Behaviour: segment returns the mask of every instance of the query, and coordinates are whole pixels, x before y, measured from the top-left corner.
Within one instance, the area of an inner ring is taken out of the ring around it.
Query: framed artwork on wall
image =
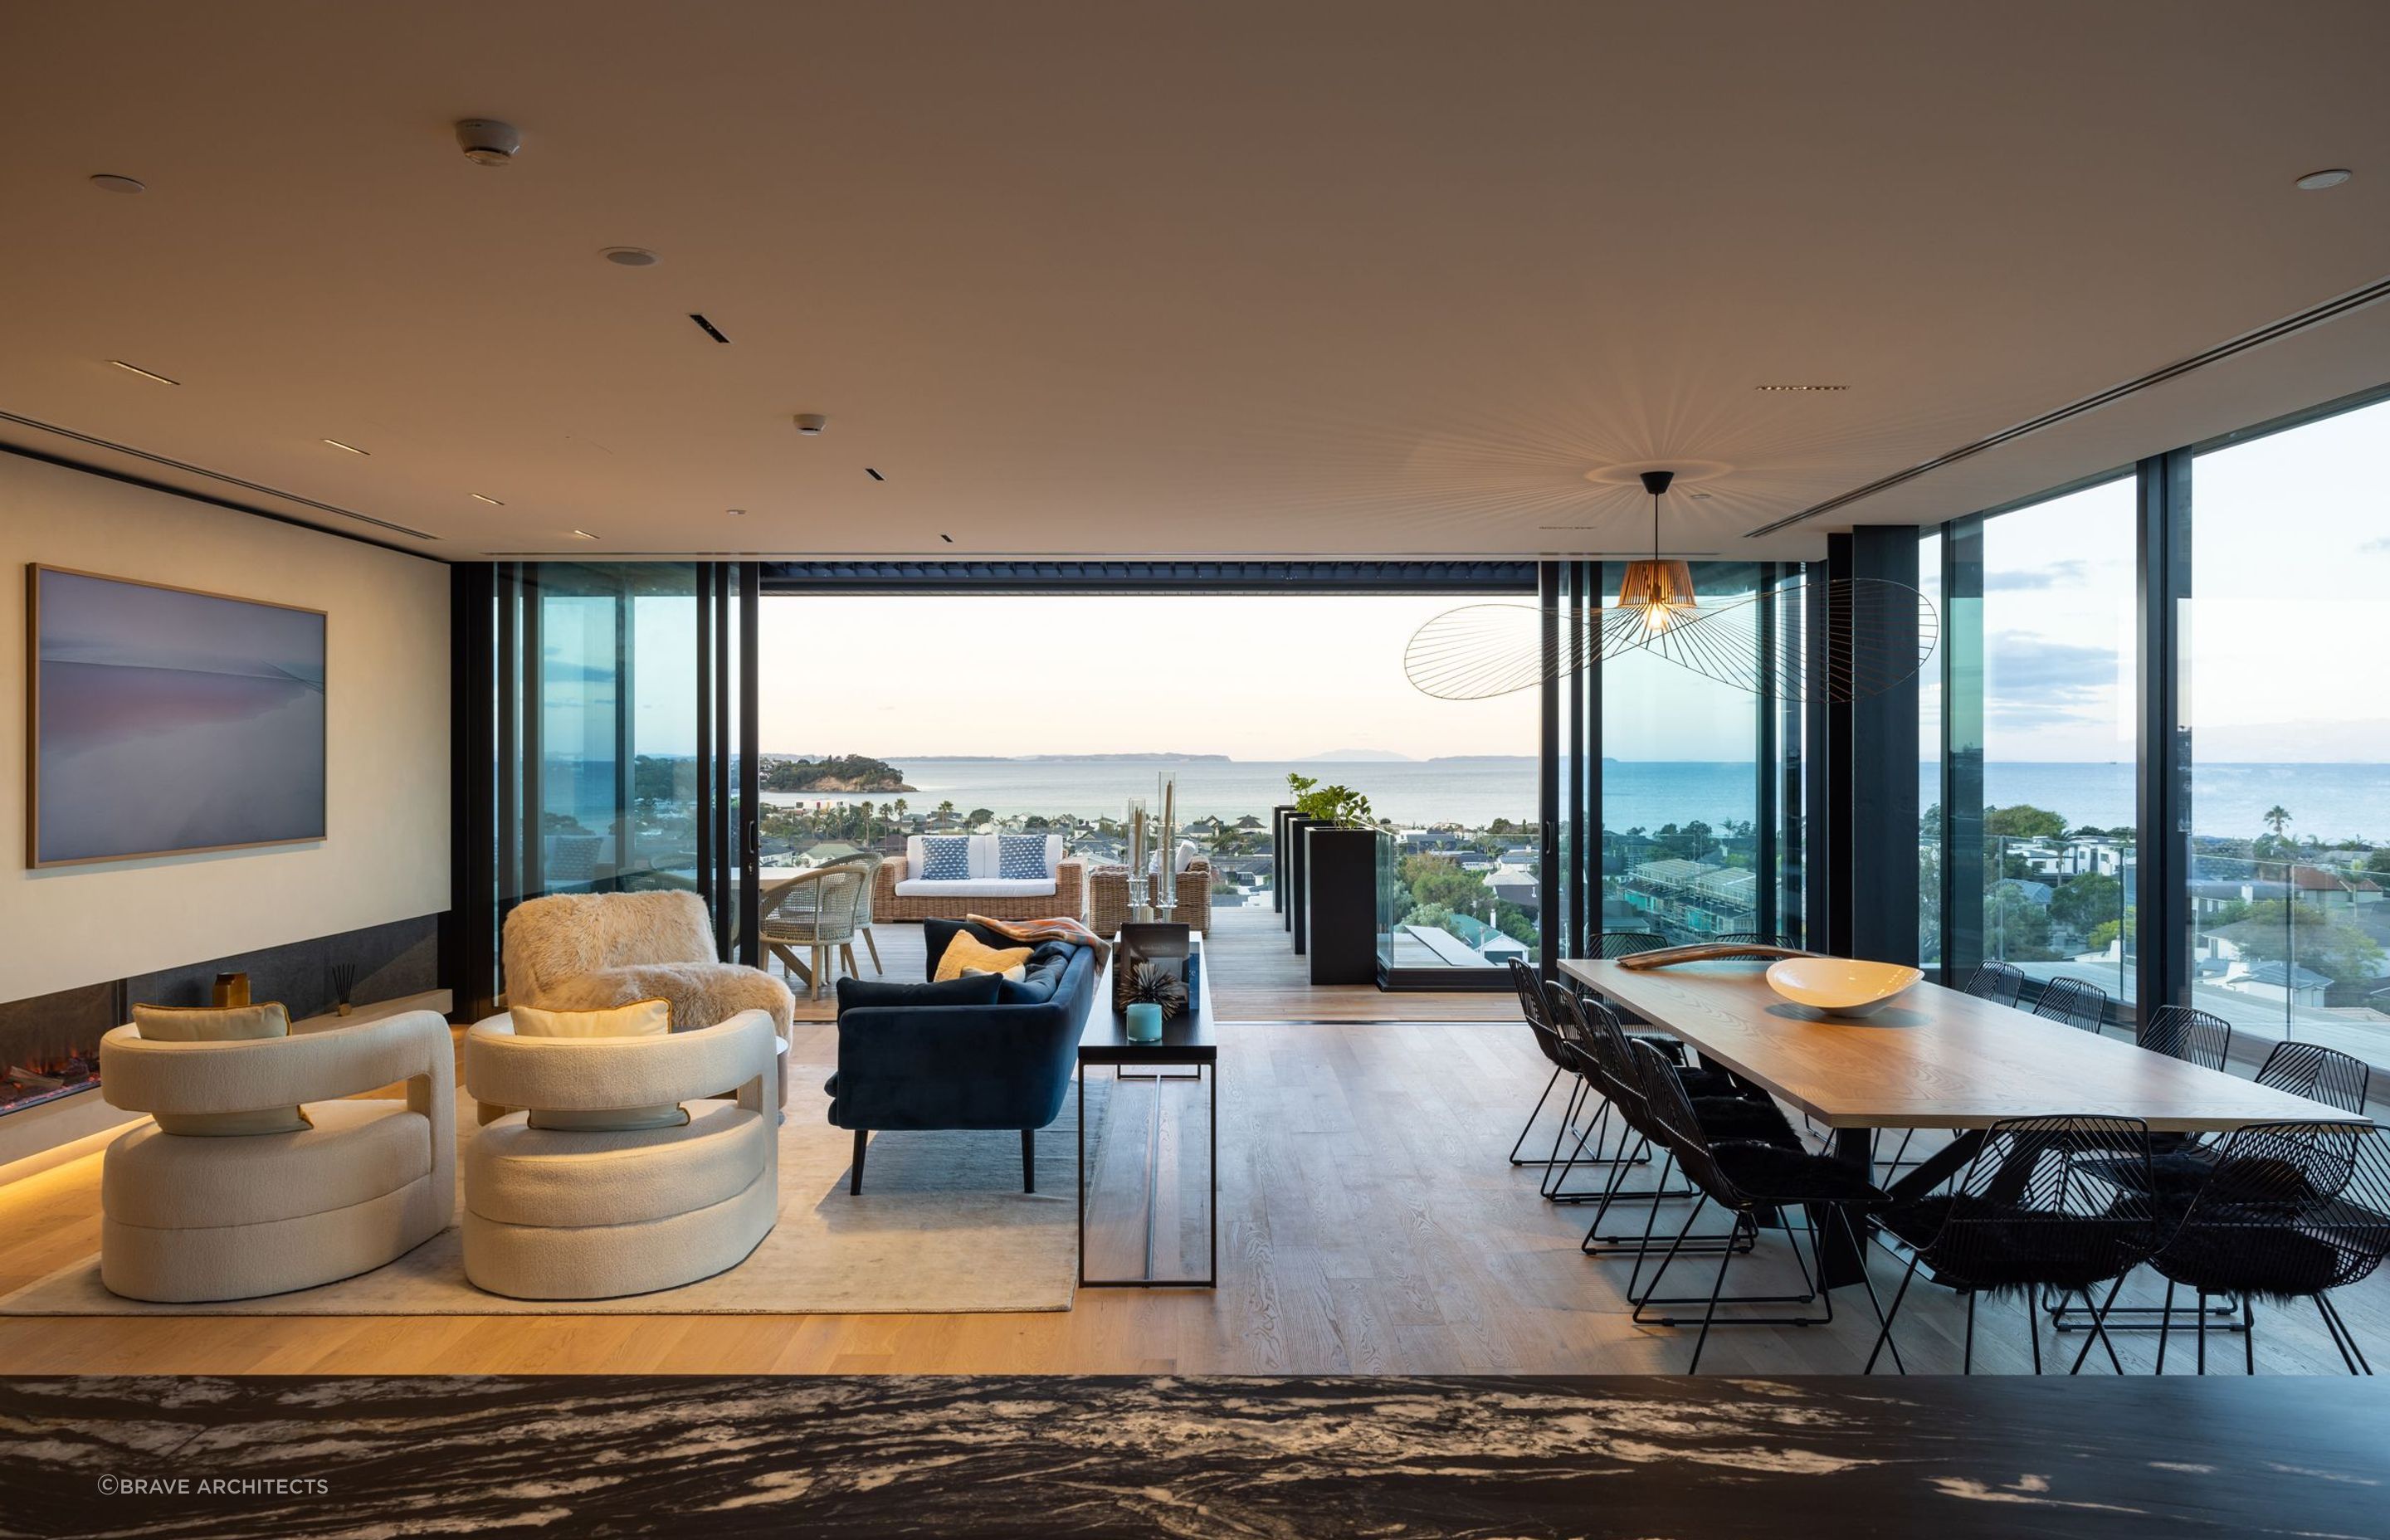
[[[28,567],[28,866],[37,867],[320,841],[326,833],[326,614],[316,610],[32,564]]]

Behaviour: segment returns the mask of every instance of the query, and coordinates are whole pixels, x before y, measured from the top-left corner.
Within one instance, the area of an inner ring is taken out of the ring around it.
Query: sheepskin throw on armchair
[[[526,901],[508,916],[503,931],[502,957],[508,1005],[551,1010],[593,1010],[659,998],[669,1001],[673,1031],[685,1032],[714,1026],[747,1009],[765,1010],[782,1038],[789,1033],[794,1001],[787,984],[761,969],[719,961],[706,907],[694,892],[668,891],[621,893],[558,894]]]

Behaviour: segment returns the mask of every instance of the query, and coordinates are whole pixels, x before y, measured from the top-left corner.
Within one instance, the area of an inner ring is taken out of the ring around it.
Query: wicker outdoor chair
[[[834,864],[802,871],[763,894],[762,940],[791,973],[807,983],[810,997],[820,998],[827,985],[833,951],[842,956],[848,975],[857,973],[852,945],[858,932],[858,915],[865,912],[869,875],[854,864]],[[799,956],[800,949],[810,952],[810,964]]]
[[[873,932],[872,905],[878,872],[885,858],[880,853],[867,851],[824,862],[824,866],[851,866],[862,871],[865,880],[857,909],[855,927],[867,950],[876,972],[885,974]]]
[[[1127,868],[1115,863],[1095,867],[1088,876],[1089,926],[1099,936],[1114,936],[1129,916]],[[1213,870],[1208,861],[1200,856],[1177,873],[1177,905],[1171,918],[1201,933],[1211,929]]]

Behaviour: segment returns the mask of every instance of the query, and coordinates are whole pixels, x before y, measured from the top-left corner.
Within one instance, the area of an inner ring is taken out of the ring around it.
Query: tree
[[[2044,905],[2035,901],[2017,884],[2002,882],[1988,889],[1985,895],[1985,950],[1988,955],[2010,961],[2053,960],[2059,956],[2050,946],[2050,918]]]
[[[2117,879],[2095,872],[2083,874],[2059,884],[2047,907],[2052,921],[2081,936],[2088,933],[2100,923],[2115,921],[2122,909],[2123,885]]]
[[[2217,915],[2210,931],[2231,943],[2245,960],[2287,962],[2341,982],[2359,982],[2379,976],[2384,948],[2364,930],[2306,904],[2281,900],[2264,900],[2227,906]]]
[[[933,815],[942,825],[951,823],[956,815],[955,805],[951,800],[943,800],[935,808]]]
[[[1463,870],[1455,861],[1435,854],[1414,854],[1402,857],[1398,870],[1417,907],[1438,907],[1450,911],[1471,912],[1482,907],[1490,894],[1479,874]]]
[[[2278,841],[2283,837],[2287,825],[2293,821],[2293,816],[2281,804],[2274,804],[2262,815],[2262,819]]]
[[[966,816],[966,822],[974,828],[980,825],[993,821],[996,815],[990,808],[979,807],[971,810]]]
[[[1984,817],[1984,830],[1986,836],[2023,839],[2055,839],[2064,835],[2066,822],[2061,815],[2028,804],[1986,808]]]
[[[2371,874],[2379,875],[2390,875],[2390,846],[2371,852],[2368,857],[2362,869]]]

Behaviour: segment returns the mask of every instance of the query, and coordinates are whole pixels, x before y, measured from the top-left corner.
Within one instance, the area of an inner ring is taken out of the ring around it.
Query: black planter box
[[[1378,831],[1315,824],[1303,833],[1306,882],[1304,909],[1309,922],[1309,977],[1314,985],[1377,982],[1377,936],[1376,909]]]
[[[1279,804],[1272,806],[1273,871],[1273,909],[1284,915],[1288,908],[1289,853],[1286,823],[1294,811],[1292,804]],[[1291,923],[1288,920],[1282,920],[1282,926]]]
[[[1318,825],[1321,821],[1298,814],[1290,814],[1284,824],[1287,856],[1287,928],[1292,934],[1292,949],[1296,956],[1305,955],[1309,933],[1306,878],[1306,857],[1305,830]]]

